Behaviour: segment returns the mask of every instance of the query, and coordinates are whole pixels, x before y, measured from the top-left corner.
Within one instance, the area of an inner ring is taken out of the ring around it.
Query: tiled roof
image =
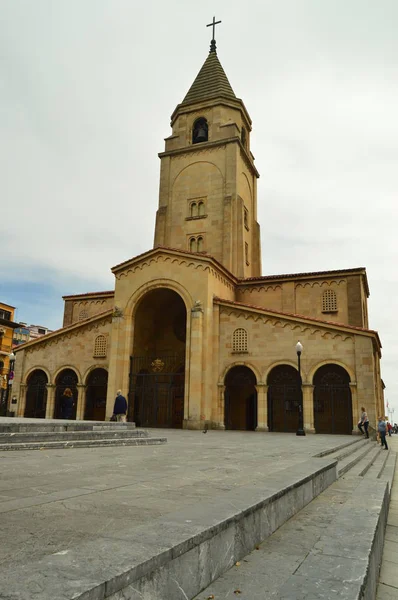
[[[80,297],[91,296],[111,295],[114,295],[114,290],[110,290],[112,291],[89,292],[80,294],[68,295],[62,296],[63,299],[67,299]]]
[[[13,349],[15,352],[25,348],[29,346],[46,342],[57,335],[62,334],[72,329],[82,327],[106,316],[112,315],[114,309],[108,309],[89,318],[58,329],[44,335],[38,338],[19,345]]]
[[[211,51],[199,72],[197,76],[181,104],[184,105],[207,100],[211,98],[220,97],[225,97],[231,99],[236,99],[236,96],[231,86],[215,51]]]
[[[275,310],[256,305],[248,304],[224,299],[214,296],[213,301],[225,304],[228,304],[243,308],[248,308],[274,314],[281,317],[286,317],[295,318],[308,321],[315,322],[325,325],[334,327],[350,329],[367,333],[373,334],[377,337],[381,348],[381,343],[377,331],[347,324],[324,320],[299,314],[286,312],[276,311]]]

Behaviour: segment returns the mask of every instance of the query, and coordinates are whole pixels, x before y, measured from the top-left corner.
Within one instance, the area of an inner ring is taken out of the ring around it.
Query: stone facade
[[[57,416],[59,396],[66,385],[74,386],[77,418],[110,418],[117,389],[122,389],[129,399],[129,418],[144,426],[295,431],[302,413],[304,428],[309,432],[349,433],[355,431],[362,404],[367,410],[372,424],[384,412],[383,385],[380,374],[381,345],[377,333],[368,329],[367,298],[369,294],[365,268],[261,277],[260,233],[257,221],[257,172],[250,149],[251,120],[242,101],[236,98],[213,49],[183,102],[177,107],[172,116],[172,135],[166,139],[166,150],[161,154],[160,191],[153,249],[114,267],[115,290],[65,297],[64,328],[19,348],[13,392],[18,398],[18,416],[31,416],[40,404],[42,417]],[[295,346],[299,339],[303,346],[299,371]]]

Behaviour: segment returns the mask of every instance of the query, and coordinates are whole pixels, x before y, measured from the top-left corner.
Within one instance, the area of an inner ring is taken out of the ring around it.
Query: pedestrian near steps
[[[368,428],[369,426],[369,420],[366,411],[364,407],[360,407],[362,412],[361,417],[358,423],[358,428],[361,432],[361,433],[366,435],[366,438],[369,438]]]
[[[378,426],[378,431],[380,435],[381,442],[381,446],[384,446],[387,451],[388,447],[386,439],[386,435],[387,429],[386,422],[384,418],[385,417],[379,417]]]
[[[121,390],[118,390],[117,393],[114,405],[113,414],[118,422],[126,422],[127,410],[128,407],[126,398],[122,394]]]

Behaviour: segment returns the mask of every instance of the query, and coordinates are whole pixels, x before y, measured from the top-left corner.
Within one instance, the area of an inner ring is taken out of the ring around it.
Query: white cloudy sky
[[[152,247],[160,162],[156,154],[164,148],[163,138],[170,134],[169,117],[186,93],[207,55],[211,31],[204,26],[215,16],[223,21],[217,32],[218,54],[236,94],[243,99],[253,120],[252,148],[261,176],[258,187],[259,218],[262,234],[263,274],[270,274],[367,266],[370,288],[370,327],[379,330],[383,345],[383,377],[387,386],[386,397],[398,409],[398,378],[394,364],[398,357],[398,327],[395,308],[398,291],[397,262],[398,67],[397,0],[247,0],[244,4],[225,0],[193,2],[178,0],[137,2],[121,0],[0,0],[0,194],[2,207],[0,225],[0,299],[18,307],[17,319],[59,328],[62,321],[62,294],[113,288],[111,266]]]

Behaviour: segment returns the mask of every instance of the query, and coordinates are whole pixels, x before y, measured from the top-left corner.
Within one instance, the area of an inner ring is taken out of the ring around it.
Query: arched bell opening
[[[45,418],[46,414],[47,394],[47,388],[48,378],[44,370],[38,369],[32,372],[29,376],[27,382],[26,401],[24,413],[24,417],[31,418]]]
[[[331,363],[321,366],[316,372],[313,379],[314,389],[314,425],[316,433],[347,434],[351,434],[353,428],[352,405],[352,396],[350,386],[350,377],[346,370],[339,365]]]
[[[249,367],[242,365],[234,367],[227,372],[225,379],[225,428],[232,430],[255,430],[257,426],[257,401],[256,376]]]
[[[186,333],[187,313],[184,302],[178,293],[165,287],[149,291],[141,300],[134,314],[134,334],[133,349],[130,364],[129,419],[134,420],[137,426],[148,427],[170,427],[181,428],[183,424],[184,414],[185,366]]]
[[[289,365],[276,365],[270,372],[267,379],[268,389],[267,399],[268,405],[268,425],[269,431],[280,432],[296,432],[299,426],[299,408],[302,404],[302,395],[300,377],[297,369]]]
[[[74,370],[68,368],[61,371],[56,378],[55,403],[55,418],[66,418],[74,420],[76,419],[78,393],[77,389],[78,377]],[[65,393],[68,388],[72,393],[72,405],[69,417],[65,415]]]
[[[106,405],[108,378],[108,372],[102,368],[97,368],[91,371],[87,379],[86,397],[84,417],[85,420],[90,420],[101,421],[105,420]]]
[[[195,122],[193,126],[192,139],[192,143],[194,144],[203,142],[208,141],[208,125],[207,120],[203,117],[199,117]]]

